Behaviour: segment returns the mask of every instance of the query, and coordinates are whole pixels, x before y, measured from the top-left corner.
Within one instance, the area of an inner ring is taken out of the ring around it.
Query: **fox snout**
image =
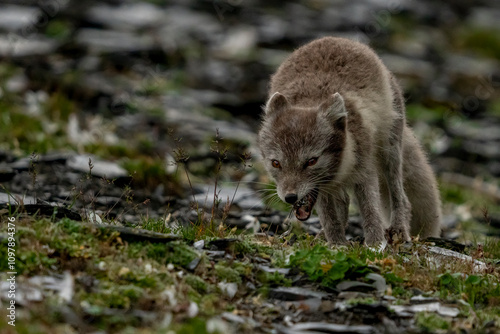
[[[300,191],[296,191],[296,188],[290,187],[280,189],[278,190],[279,196],[283,201],[293,206],[293,211],[295,215],[298,220],[303,221],[307,220],[311,215],[319,193],[319,189],[317,187],[307,190],[302,187],[298,189]]]
[[[287,203],[290,204],[294,204],[299,200],[302,198],[299,196],[304,196],[304,194],[301,194],[299,190],[300,190],[297,183],[293,181],[287,183],[287,180],[283,180],[277,184],[277,189],[278,195],[282,201]],[[289,178],[291,179],[295,179],[295,177],[293,178]]]
[[[285,195],[285,202],[292,204],[296,203],[298,199],[298,195],[295,193],[289,193]]]

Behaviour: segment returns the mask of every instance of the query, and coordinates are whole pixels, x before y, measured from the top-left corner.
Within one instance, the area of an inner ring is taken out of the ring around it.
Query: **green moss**
[[[421,312],[416,315],[416,324],[423,332],[428,333],[433,333],[437,330],[446,330],[450,328],[450,322],[444,318],[434,313]]]
[[[18,262],[16,262],[16,271],[19,273],[24,273],[37,272],[44,268],[50,268],[58,262],[58,260],[54,258],[50,258],[47,254],[40,253],[39,251],[28,251],[24,252],[20,252],[18,255]]]
[[[160,287],[160,281],[161,281],[157,275],[149,273],[150,274],[145,274],[141,269],[135,267],[133,272],[132,269],[130,272],[122,276],[121,279],[128,282],[132,283],[137,286],[143,288],[148,288],[155,289]],[[138,272],[134,270],[140,270]]]
[[[378,303],[378,299],[377,301],[374,297],[367,297],[363,298],[352,298],[347,300],[347,304],[350,305],[372,305]]]
[[[55,92],[50,95],[47,101],[38,101],[38,107],[39,111],[35,112],[29,110],[25,99],[17,94],[11,93],[5,90],[0,101],[0,108],[3,112],[0,115],[0,143],[4,143],[0,147],[5,149],[14,150],[16,154],[23,155],[30,154],[34,152],[41,153],[45,153],[52,150],[72,148],[72,146],[68,141],[66,134],[66,127],[69,114],[75,111],[76,107],[75,103],[66,97],[66,95],[59,92]],[[15,73],[18,69],[7,67],[1,67],[0,73]],[[0,87],[5,84],[0,80]]]
[[[175,333],[180,334],[208,334],[207,328],[205,320],[198,318],[188,319],[185,323],[173,327]]]
[[[242,281],[240,274],[238,271],[224,263],[219,264],[215,265],[215,270],[218,277],[220,281],[233,282],[240,284]]]
[[[500,238],[494,237],[486,237],[483,243],[483,249],[487,258],[491,258],[497,260],[495,261],[499,261],[500,257]]]
[[[446,111],[443,107],[439,107],[434,109],[432,109],[420,104],[410,104],[406,106],[406,116],[409,122],[420,121],[430,124],[439,122],[446,115]]]
[[[496,117],[500,117],[500,99],[496,99],[492,101],[487,110],[487,112],[491,115]]]
[[[218,293],[207,293],[209,294],[202,295],[199,305],[200,309],[203,310],[204,315],[212,315],[217,314],[224,304],[221,299],[221,295]]]
[[[439,188],[442,199],[444,203],[452,203],[456,204],[461,205],[465,203],[471,208],[473,213],[479,216],[482,216],[482,212],[485,208],[492,209],[494,213],[496,208],[499,206],[493,201],[491,197],[487,196],[468,188],[458,185],[443,182],[439,182]]]
[[[45,29],[45,34],[49,37],[59,39],[65,39],[70,36],[73,27],[71,26],[73,25],[68,22],[63,20],[53,19],[54,20],[50,20]]]
[[[440,297],[444,299],[449,298],[457,299],[464,298],[475,309],[485,308],[489,303],[490,300],[500,300],[500,282],[497,276],[486,274],[476,274],[466,275],[460,272],[454,273],[446,273],[439,276]]]
[[[168,175],[166,170],[167,166],[165,161],[159,158],[154,158],[144,156],[140,157],[137,157],[133,159],[125,160],[122,165],[130,174],[136,187],[149,187],[147,188],[155,187],[161,183],[171,186],[171,190],[175,192],[180,187],[178,183],[179,182],[176,176]],[[176,185],[175,188],[171,185]]]
[[[142,288],[132,285],[118,285],[110,283],[103,283],[99,288],[99,292],[93,292],[81,295],[81,299],[89,303],[97,315],[102,308],[130,309],[133,304],[138,301],[140,297],[144,295],[144,291]]]
[[[139,242],[137,243],[129,244],[128,251],[129,256],[134,258],[141,257],[149,258],[162,264],[166,264],[170,263],[182,266],[186,266],[199,256],[198,255],[193,248],[182,242],[172,242],[165,244],[161,243]]]
[[[136,158],[141,154],[132,147],[128,146],[124,143],[120,143],[112,145],[107,145],[101,142],[97,142],[95,143],[89,143],[84,146],[85,152],[95,155],[99,157],[103,157],[107,159],[114,158]]]
[[[218,108],[213,107],[211,108],[205,108],[203,113],[213,119],[218,120],[226,120],[230,121],[233,119],[233,115],[231,113],[226,110]]]
[[[37,273],[61,264],[59,257],[63,257],[67,261],[73,258],[90,259],[98,256],[100,251],[97,245],[99,241],[95,236],[91,227],[87,225],[65,218],[55,222],[45,219],[40,219],[32,222],[29,228],[20,223],[17,227],[16,239],[17,251],[17,256],[16,269],[18,273]],[[0,248],[7,248],[6,239],[0,243]],[[57,255],[57,259],[52,255]]]
[[[392,288],[392,295],[404,299],[410,298],[414,287],[446,301],[465,300],[470,304],[461,307],[462,315],[467,317],[467,310],[475,310],[467,320],[477,329],[490,321],[499,319],[500,311],[500,291],[498,273],[475,273],[464,265],[450,263],[450,272],[426,267],[425,261],[418,261],[419,243],[415,242],[410,252],[394,245],[381,252],[376,252],[360,245],[331,249],[322,241],[306,235],[299,235],[292,247],[280,238],[263,240],[251,235],[241,236],[231,260],[215,259],[210,263],[203,257],[196,270],[181,276],[167,264],[172,263],[178,266],[185,266],[200,255],[184,241],[165,244],[144,242],[125,242],[112,233],[107,233],[86,224],[69,220],[29,219],[25,221],[19,217],[16,236],[20,243],[17,254],[24,256],[23,280],[40,272],[45,274],[62,273],[68,266],[67,262],[77,260],[84,265],[76,269],[74,304],[76,313],[92,318],[92,330],[111,332],[163,332],[167,331],[204,333],[208,316],[238,309],[257,296],[244,288],[244,283],[250,282],[259,287],[258,293],[263,296],[270,285],[290,285],[291,281],[281,274],[255,270],[254,258],[259,257],[268,259],[271,266],[288,266],[306,273],[309,280],[332,287],[338,280],[364,280],[367,272],[379,272]],[[53,304],[47,299],[40,303],[40,308],[19,316],[26,333],[47,332],[39,329],[49,326],[52,332],[65,321],[60,304]],[[420,331],[433,332],[447,329],[450,323],[435,314],[419,314],[416,323]],[[158,322],[150,322],[130,311],[172,312],[172,324],[167,328],[161,328]],[[221,281],[234,282],[240,285],[237,303],[222,297],[216,286]],[[193,323],[188,318],[184,307],[191,302],[197,302],[200,314]],[[165,299],[165,289],[173,290],[179,307],[174,309]],[[490,256],[499,249],[497,239],[492,239],[489,246],[484,246],[485,256]],[[152,230],[165,228],[163,219],[144,223]],[[377,300],[368,298],[350,301],[354,303],[371,303]],[[5,234],[5,224],[0,224],[0,231]],[[453,322],[454,326],[464,318],[455,318]],[[0,247],[3,253],[5,245],[2,239]],[[279,307],[265,312],[279,312]],[[185,230],[195,231],[199,226]],[[0,331],[4,324],[0,320]]]
[[[284,275],[278,272],[274,272],[272,273],[264,271],[259,271],[256,276],[259,281],[263,284],[271,285],[276,286],[291,286],[292,282],[292,280],[291,279],[287,279]]]
[[[462,49],[472,50],[484,56],[493,58],[498,59],[500,58],[500,36],[498,30],[493,30],[478,28],[471,28],[462,32],[461,37],[456,42],[458,43],[458,47]]]
[[[99,252],[99,247],[96,247],[98,242],[94,235],[95,232],[91,226],[65,218],[55,223],[50,223],[45,220],[41,220],[34,225],[45,224],[53,224],[52,234],[58,236],[55,237],[45,234],[46,230],[42,229],[37,230],[37,235],[43,243],[47,244],[51,248],[60,253],[70,257],[80,257],[88,259],[98,256]]]
[[[185,279],[186,283],[190,286],[196,291],[201,294],[205,294],[209,291],[209,286],[201,277],[194,275],[188,274]]]
[[[168,234],[173,232],[171,228],[166,224],[165,219],[161,218],[157,219],[149,219],[143,222],[141,227],[144,229],[149,230],[155,232]]]
[[[239,242],[235,243],[235,250],[236,254],[243,255],[248,254],[248,255],[256,253],[257,249],[254,244],[253,244],[246,238],[242,238]]]
[[[9,112],[0,113],[0,141],[3,148],[11,150],[19,150],[23,153],[38,152],[43,153],[52,147],[43,134],[43,126],[41,121],[35,117],[22,114],[17,107],[13,107],[4,102],[0,101],[0,108]]]
[[[67,95],[61,92],[55,92],[50,95],[48,100],[44,107],[44,112],[49,118],[53,122],[63,125],[63,124],[59,122],[64,122],[64,126],[68,120],[70,114],[75,113],[78,109],[76,103],[68,98]]]

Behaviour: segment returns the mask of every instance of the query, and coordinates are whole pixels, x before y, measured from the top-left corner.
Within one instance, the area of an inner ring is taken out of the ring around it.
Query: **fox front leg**
[[[321,192],[318,196],[317,209],[321,224],[325,234],[326,239],[330,245],[342,245],[347,243],[345,232],[348,222],[349,195],[345,191],[341,191],[334,196],[330,194]]]
[[[381,203],[377,176],[369,174],[364,181],[355,185],[354,190],[356,196],[363,221],[363,229],[365,237],[365,243],[369,246],[377,246],[386,242],[385,235],[384,226],[381,213]]]

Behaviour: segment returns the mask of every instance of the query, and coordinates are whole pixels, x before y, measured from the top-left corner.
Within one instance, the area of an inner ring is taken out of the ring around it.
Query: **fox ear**
[[[326,101],[321,104],[319,108],[323,115],[333,124],[337,127],[344,129],[347,119],[347,113],[344,101],[341,95],[337,92],[329,97]]]
[[[270,98],[266,104],[265,108],[264,109],[266,114],[269,115],[282,111],[288,107],[290,106],[288,101],[286,97],[280,93],[276,91]]]

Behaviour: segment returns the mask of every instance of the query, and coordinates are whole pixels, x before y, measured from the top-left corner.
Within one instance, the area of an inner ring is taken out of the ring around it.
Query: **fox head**
[[[320,191],[328,191],[334,181],[341,162],[346,140],[347,114],[343,98],[339,93],[333,94],[317,106],[306,108],[292,105],[284,95],[276,92],[270,98],[264,108],[264,114],[261,128],[258,135],[258,143],[266,170],[275,181],[277,186],[277,193],[281,200],[294,205],[296,217],[300,220],[308,219]]]

